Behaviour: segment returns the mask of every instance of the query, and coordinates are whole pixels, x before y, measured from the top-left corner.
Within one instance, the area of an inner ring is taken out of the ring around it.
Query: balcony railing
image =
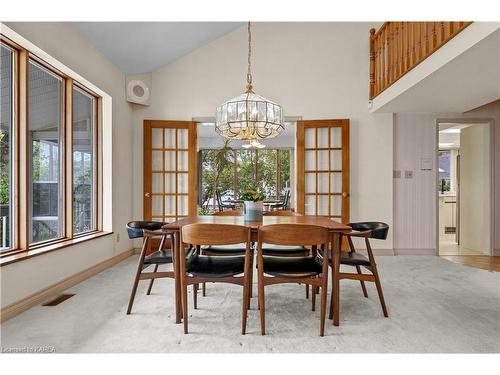
[[[370,99],[374,98],[383,91],[459,33],[472,22],[385,22],[379,30],[370,29]]]

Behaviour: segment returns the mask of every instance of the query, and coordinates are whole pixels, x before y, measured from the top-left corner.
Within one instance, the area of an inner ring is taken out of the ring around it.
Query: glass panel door
[[[297,188],[298,194],[297,200],[299,212],[309,215],[327,216],[337,221],[349,222],[349,120],[318,120],[316,121],[300,121],[297,125],[298,184]]]
[[[196,214],[196,194],[195,183],[196,171],[189,166],[196,165],[196,128],[193,122],[167,121],[145,121],[144,132],[144,219],[165,222],[171,222],[183,217]]]

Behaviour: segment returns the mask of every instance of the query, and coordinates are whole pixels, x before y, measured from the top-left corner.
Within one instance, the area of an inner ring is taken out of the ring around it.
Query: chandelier
[[[260,139],[266,139],[275,137],[281,134],[284,129],[283,114],[281,106],[254,93],[253,88],[251,69],[251,26],[249,21],[247,28],[248,36],[248,63],[246,92],[234,98],[229,100],[216,108],[216,115],[215,128],[218,134],[224,138],[250,141],[244,148],[259,148],[266,147],[259,142]]]

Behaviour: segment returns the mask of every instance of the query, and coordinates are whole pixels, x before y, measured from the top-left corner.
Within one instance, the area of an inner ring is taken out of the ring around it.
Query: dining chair
[[[207,282],[231,283],[243,286],[242,317],[242,334],[246,334],[247,316],[250,303],[250,280],[252,251],[250,246],[251,234],[250,229],[244,226],[228,224],[191,224],[181,227],[181,243],[191,244],[195,250],[204,245],[227,245],[245,243],[245,254],[230,256],[208,256],[200,254],[196,250],[187,261],[183,256],[180,260],[181,282],[182,293],[181,293],[183,313],[184,333],[188,334],[188,313],[187,286]]]
[[[225,208],[233,210],[235,209],[235,204],[232,204],[224,203],[221,196],[220,191],[217,190],[216,192],[216,196],[217,202],[219,209],[219,211],[224,211]]]
[[[127,311],[127,315],[131,313],[133,304],[137,290],[138,284],[140,280],[150,280],[149,286],[145,294],[150,295],[154,280],[157,278],[174,278],[174,271],[158,272],[158,266],[173,263],[172,251],[165,249],[165,242],[167,238],[173,241],[173,236],[171,232],[161,231],[162,222],[148,221],[133,221],[126,224],[129,239],[143,238],[143,243],[137,267]],[[149,244],[154,237],[160,237],[161,239],[158,250],[147,255]],[[154,272],[143,272],[147,267],[154,265]]]
[[[321,289],[320,324],[320,336],[324,335],[326,308],[329,260],[329,234],[328,229],[320,226],[296,224],[273,224],[260,227],[258,234],[257,257],[258,285],[258,293],[261,327],[261,334],[265,336],[265,286],[284,283],[302,283],[315,286]],[[316,254],[299,257],[271,256],[262,254],[263,244],[270,244],[290,246],[311,246],[314,250],[318,244],[328,251],[323,251],[323,262]]]
[[[274,210],[280,209],[283,210],[287,210],[290,198],[290,189],[287,189],[283,197],[282,202],[269,205],[271,206],[269,207],[271,211]]]
[[[304,256],[309,255],[310,251],[303,246],[299,246],[292,248],[288,247],[288,251],[283,251],[287,248],[280,250],[281,255],[288,256]],[[276,211],[270,211],[262,213],[265,216],[302,216],[301,214],[288,210],[278,210]],[[276,246],[274,249],[264,248],[262,252],[266,255],[280,255],[280,254],[273,254],[273,250],[276,250]],[[306,299],[310,298],[309,297],[309,286],[307,283],[305,286]],[[313,311],[314,309],[314,303],[313,301]]]
[[[340,263],[332,273],[332,283],[333,283],[331,300],[329,318],[332,319],[334,311],[333,303],[335,290],[339,293],[339,281],[343,279],[359,280],[360,282],[364,297],[368,298],[365,282],[366,281],[375,283],[384,316],[388,318],[388,314],[384,298],[381,284],[375,260],[369,239],[373,239],[386,240],[389,228],[387,224],[380,222],[359,222],[347,224],[354,230],[347,233],[342,233],[341,236],[347,237],[349,246],[349,251],[341,251],[340,258]],[[368,257],[356,252],[352,238],[355,237],[364,238]],[[340,272],[340,265],[355,266],[357,273],[350,273]],[[361,267],[367,268],[372,274],[362,274]]]

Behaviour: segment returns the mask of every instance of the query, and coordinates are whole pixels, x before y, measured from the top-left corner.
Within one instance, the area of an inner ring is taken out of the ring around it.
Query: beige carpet
[[[157,280],[151,296],[145,296],[147,281],[141,282],[132,315],[125,314],[137,258],[133,257],[66,291],[77,295],[55,307],[37,306],[1,325],[1,345],[4,352],[13,348],[53,347],[55,352],[319,352],[500,352],[500,274],[458,265],[436,257],[400,257],[377,257],[390,318],[383,317],[374,286],[368,285],[369,299],[364,298],[358,282],[344,280],[341,285],[341,326],[336,328],[327,320],[326,337],[319,337],[319,312],[310,312],[310,300],[305,300],[304,287],[295,285],[267,287],[267,335],[263,337],[259,335],[259,318],[256,298],[252,298],[252,309],[249,314],[248,335],[240,335],[242,290],[239,286],[208,284],[208,297],[199,297],[199,310],[193,310],[190,294],[190,334],[184,336],[182,326],[174,323],[173,296],[173,280]]]

